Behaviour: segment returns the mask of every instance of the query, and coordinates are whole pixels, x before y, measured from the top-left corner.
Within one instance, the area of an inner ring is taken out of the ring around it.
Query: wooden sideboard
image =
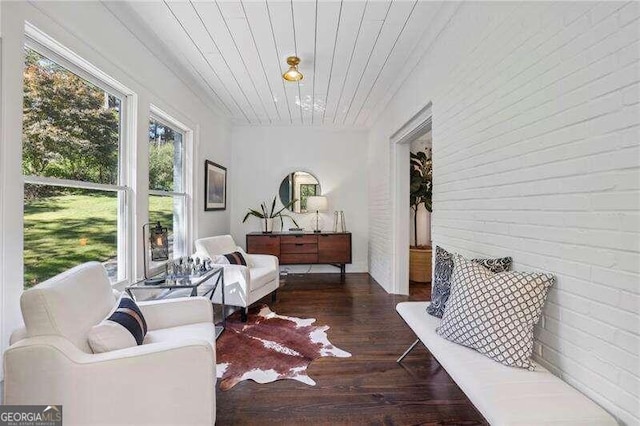
[[[339,267],[341,274],[345,274],[346,264],[352,263],[352,252],[351,233],[347,232],[342,233],[326,232],[319,233],[307,232],[280,232],[268,233],[254,232],[246,235],[246,245],[248,253],[257,254],[270,254],[278,257],[280,264],[286,265],[297,264],[329,264]]]

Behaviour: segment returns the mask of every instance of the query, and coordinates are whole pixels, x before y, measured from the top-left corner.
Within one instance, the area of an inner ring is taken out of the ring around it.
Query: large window
[[[170,257],[177,257],[187,254],[186,243],[186,203],[185,174],[185,145],[186,131],[162,118],[152,114],[149,124],[149,222],[154,223],[159,222],[169,230],[169,243]]]
[[[123,127],[127,97],[95,76],[75,66],[72,59],[62,57],[35,42],[29,41],[25,47],[23,114],[22,166],[25,183],[24,190],[24,247],[25,289],[85,261],[100,261],[105,265],[112,283],[127,279],[127,257],[125,251],[128,219],[127,187],[124,177],[124,158]]]

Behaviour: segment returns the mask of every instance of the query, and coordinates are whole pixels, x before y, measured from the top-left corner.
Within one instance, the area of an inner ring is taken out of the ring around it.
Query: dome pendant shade
[[[298,71],[298,64],[300,63],[300,59],[295,56],[291,56],[287,58],[287,64],[291,67],[283,74],[283,78],[288,81],[299,81],[303,79],[303,74]]]

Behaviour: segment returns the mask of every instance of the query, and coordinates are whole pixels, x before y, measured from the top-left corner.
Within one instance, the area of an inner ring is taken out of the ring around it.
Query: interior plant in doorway
[[[271,233],[273,230],[273,220],[279,218],[281,223],[281,227],[282,229],[285,217],[291,219],[291,220],[297,228],[298,224],[293,217],[282,212],[290,207],[299,200],[296,199],[292,200],[280,209],[276,211],[276,197],[274,196],[270,209],[266,202],[261,203],[259,209],[249,209],[244,218],[243,223],[247,221],[250,216],[254,216],[262,220],[262,227],[261,231],[265,233]]]
[[[417,218],[417,212],[422,203],[428,212],[432,212],[432,161],[430,153],[426,151],[420,151],[415,153],[410,153],[411,160],[410,189],[410,206],[413,211],[414,229],[414,245],[418,247]]]
[[[421,204],[423,204],[428,212],[432,212],[432,162],[431,155],[429,151],[410,152],[410,160],[411,164],[410,173],[410,205],[413,215],[414,232],[413,239],[414,245],[410,247],[410,281],[426,282],[430,281],[430,276],[431,248],[428,246],[420,246],[418,242],[418,212]]]

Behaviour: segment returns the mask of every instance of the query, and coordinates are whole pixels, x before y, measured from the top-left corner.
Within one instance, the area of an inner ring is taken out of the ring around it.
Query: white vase
[[[273,223],[274,219],[272,218],[264,218],[263,221],[263,230],[261,230],[265,233],[272,233],[273,231]]]

